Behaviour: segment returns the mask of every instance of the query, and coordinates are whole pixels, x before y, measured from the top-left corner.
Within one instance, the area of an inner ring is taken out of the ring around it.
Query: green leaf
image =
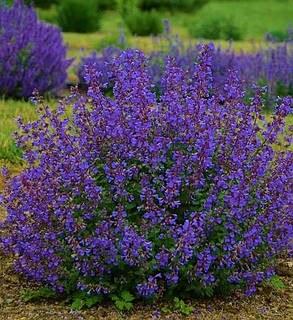
[[[98,303],[102,302],[103,298],[103,296],[101,295],[94,295],[87,297],[85,302],[87,307],[89,308]]]
[[[73,302],[71,306],[71,309],[74,310],[81,310],[85,304],[85,301],[79,298],[76,298]]]
[[[111,299],[114,301],[122,300],[116,295],[111,295]]]
[[[115,305],[118,309],[122,311],[123,309],[124,311],[125,302],[121,300],[116,300],[115,303]]]
[[[126,291],[122,291],[121,296],[124,301],[130,302],[134,300],[135,298],[132,294],[125,290]]]
[[[163,306],[162,310],[161,308],[162,312],[166,313],[170,312],[170,309],[169,308],[165,306],[164,308]]]
[[[180,312],[186,315],[190,315],[195,309],[194,307],[190,306],[186,306],[181,310],[180,311]]]
[[[35,291],[33,290],[21,290],[20,293],[23,298],[25,302],[28,302],[35,299],[44,298],[55,298],[57,297],[57,293],[50,288],[46,287],[42,287]]]
[[[124,305],[127,311],[129,311],[133,306],[134,305],[130,302],[125,302]]]
[[[282,289],[285,288],[285,285],[282,280],[281,281],[277,275],[272,275],[270,281],[269,281],[272,286],[278,289]]]

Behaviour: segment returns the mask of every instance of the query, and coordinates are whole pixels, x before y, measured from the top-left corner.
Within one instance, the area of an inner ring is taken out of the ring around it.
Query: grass
[[[210,15],[219,15],[234,20],[235,24],[243,31],[243,40],[262,40],[266,32],[274,31],[276,30],[283,31],[287,30],[288,23],[293,23],[293,0],[287,0],[280,1],[272,0],[264,0],[248,1],[250,0],[242,1],[232,0],[230,1],[225,0],[221,1],[212,1],[202,8],[195,17],[195,22],[199,21],[203,19],[208,19]]]
[[[22,116],[24,122],[35,121],[38,117],[35,108],[30,101],[16,101],[11,99],[7,100],[2,99],[0,102],[0,159],[8,161],[12,163],[17,163],[21,162],[22,153],[16,146],[12,138],[12,135],[17,128],[17,123],[13,120],[20,116]],[[56,101],[52,99],[50,105],[56,105]]]

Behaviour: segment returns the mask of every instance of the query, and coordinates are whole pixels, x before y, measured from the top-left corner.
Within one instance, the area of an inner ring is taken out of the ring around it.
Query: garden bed
[[[0,252],[0,285],[1,289],[0,298],[0,320],[40,319],[50,320],[65,319],[69,320],[78,319],[92,320],[97,319],[184,319],[236,319],[284,319],[292,319],[293,311],[293,278],[289,276],[279,276],[286,286],[286,289],[277,289],[267,286],[259,287],[258,292],[250,298],[241,295],[226,298],[216,297],[209,299],[197,300],[189,301],[188,305],[191,305],[197,310],[188,316],[181,314],[180,310],[171,311],[165,314],[162,309],[168,305],[157,304],[152,306],[137,304],[131,312],[127,313],[120,313],[112,304],[79,311],[71,311],[69,305],[64,306],[61,302],[50,300],[25,303],[19,293],[21,289],[27,289],[29,285],[27,281],[17,276],[13,269],[13,263],[12,258],[5,256]]]

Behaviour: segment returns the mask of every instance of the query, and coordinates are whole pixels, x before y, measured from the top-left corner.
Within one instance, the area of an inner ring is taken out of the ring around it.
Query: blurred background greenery
[[[64,32],[83,33],[98,33],[98,37],[114,35],[118,32],[120,23],[124,26],[124,30],[130,35],[147,36],[151,34],[156,35],[163,31],[162,19],[169,19],[175,33],[179,34],[182,39],[193,38],[193,39],[202,38],[212,40],[263,40],[267,32],[273,33],[280,41],[286,37],[286,31],[289,23],[293,23],[293,0],[85,0],[34,0],[34,4],[37,9],[40,19],[60,26]],[[26,5],[32,0],[25,0]],[[13,0],[6,0],[11,4]]]

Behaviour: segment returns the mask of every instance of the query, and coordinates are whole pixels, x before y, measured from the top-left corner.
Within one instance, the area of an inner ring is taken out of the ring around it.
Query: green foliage
[[[46,9],[51,7],[51,5],[58,4],[58,3],[64,1],[62,0],[26,0],[25,2],[29,4],[31,2],[33,2],[36,8],[37,7],[42,8],[46,8]]]
[[[146,36],[151,34],[156,35],[163,31],[163,27],[162,20],[159,14],[155,10],[149,11],[143,11],[137,8],[132,8],[134,9],[128,10],[122,17],[124,22],[128,28],[131,33],[140,36]]]
[[[192,37],[197,38],[202,37],[210,40],[219,39],[220,37],[220,21],[221,20],[216,17],[211,17],[211,18],[204,20],[203,21],[198,23],[193,21],[189,26],[189,32]]]
[[[141,0],[116,0],[116,7],[118,11],[122,16],[127,13],[135,9],[139,8]]]
[[[95,0],[90,0],[86,1],[82,0],[63,0],[60,4],[57,9],[57,20],[58,24],[64,32],[76,32],[81,33],[94,32],[98,30],[100,25],[100,13],[99,9]]]
[[[116,295],[112,295],[111,298],[114,302],[116,307],[121,311],[125,310],[129,311],[133,306],[133,304],[132,302],[135,298],[131,293],[125,290],[121,292],[120,297],[119,297]]]
[[[14,164],[22,163],[23,161],[22,154],[23,156],[23,151],[18,147],[16,145],[14,141],[10,140],[11,141],[7,142],[5,146],[0,145],[0,159],[8,160],[10,162]]]
[[[280,42],[281,42],[288,39],[289,37],[288,33],[286,32],[288,31],[278,30],[273,30],[275,31],[271,31],[268,33],[275,41]]]
[[[281,281],[277,275],[272,275],[270,280],[269,283],[274,287],[278,289],[282,289],[285,288],[285,285],[282,280]]]
[[[52,5],[60,3],[58,2],[63,0],[23,0],[24,4],[29,5],[32,3],[34,4],[34,7],[47,9],[51,7]],[[5,2],[11,7],[14,1],[14,0],[6,0]]]
[[[214,0],[208,2],[196,15],[200,21],[208,19],[211,14],[215,15],[216,14],[221,16],[232,17],[241,31],[243,39],[248,40],[254,39],[257,40],[263,40],[264,34],[270,30],[285,30],[289,22],[293,23],[293,7],[288,1],[276,0],[257,0],[259,1],[245,0],[241,1],[237,0]]]
[[[37,8],[37,11],[39,20],[44,21],[48,23],[58,25],[57,18],[57,13],[55,5],[50,8],[45,9],[41,8]]]
[[[127,41],[123,42],[120,41],[120,38],[118,34],[114,34],[107,36],[100,39],[95,48],[96,51],[100,51],[101,49],[106,48],[110,46],[114,46],[124,50],[128,47],[128,45]]]
[[[172,304],[171,308],[166,307],[166,306],[162,308],[162,310],[164,313],[168,313],[174,311],[178,311],[183,314],[187,316],[189,316],[193,311],[194,313],[195,308],[193,306],[189,306],[185,304],[185,302],[177,297],[175,297]]]
[[[82,290],[75,292],[72,297],[72,301],[71,308],[73,310],[80,310],[85,307],[90,308],[96,304],[101,303],[103,300],[103,296],[101,295],[94,294],[88,295],[86,291],[80,291]]]
[[[115,10],[117,4],[115,0],[96,0],[98,6],[100,10]]]
[[[139,6],[142,10],[150,10],[154,9],[159,10],[173,10],[188,11],[192,10],[199,9],[206,4],[209,0],[141,0]]]
[[[189,26],[189,32],[192,37],[197,38],[203,38],[211,40],[215,40],[219,39],[228,40],[232,39],[235,40],[240,40],[242,37],[240,29],[234,24],[233,19],[229,19],[225,17],[218,15],[210,15],[209,17],[205,17],[205,19],[199,21],[195,20]]]
[[[242,39],[242,36],[241,29],[235,24],[233,19],[228,19],[222,19],[221,22],[220,27],[221,25],[221,39],[227,40],[231,40],[231,39],[236,41]]]
[[[65,303],[71,302],[71,310],[80,310],[85,307],[90,308],[96,304],[101,303],[104,298],[102,294],[98,295],[99,294],[94,294],[88,295],[87,291],[78,290],[80,291],[71,292],[68,296],[64,302]],[[46,287],[42,287],[37,290],[20,290],[20,294],[26,303],[33,300],[38,300],[44,298],[48,299],[49,298],[62,298],[62,296],[55,291],[50,288]],[[128,303],[133,299],[131,295],[126,293],[122,292],[121,299],[122,302],[127,303],[127,306],[124,308],[128,307]]]
[[[46,287],[42,287],[37,290],[22,290],[21,289],[20,294],[26,303],[27,302],[34,300],[37,300],[43,298],[57,298],[58,294],[50,288]]]

